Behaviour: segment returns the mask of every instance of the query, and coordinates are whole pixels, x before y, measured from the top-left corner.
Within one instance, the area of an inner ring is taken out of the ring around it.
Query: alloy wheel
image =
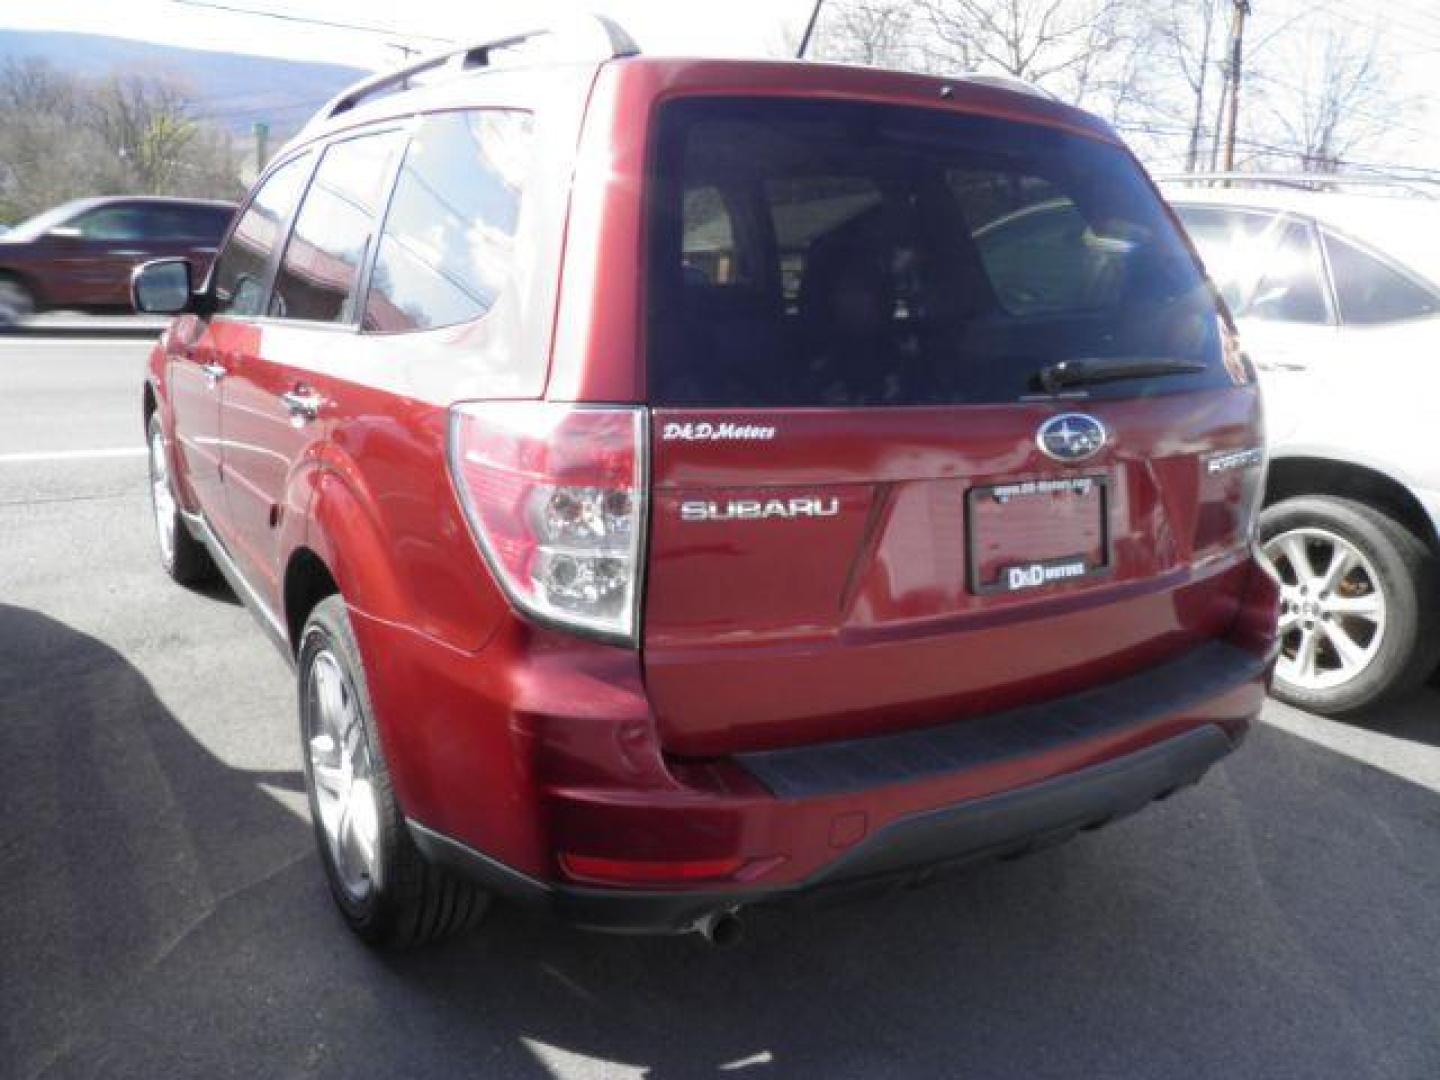
[[[305,733],[318,820],[338,879],[351,901],[362,902],[380,883],[380,818],[373,763],[353,686],[336,656],[327,648],[320,648],[311,661],[306,684]]]
[[[33,313],[34,305],[30,295],[24,287],[13,281],[0,279],[0,326],[10,325],[20,321]]]
[[[1333,689],[1356,678],[1372,664],[1384,639],[1388,606],[1381,581],[1371,561],[1349,540],[1324,528],[1304,527],[1277,534],[1265,543],[1264,550],[1282,580],[1280,622],[1281,653],[1276,675],[1293,686],[1309,691]]]
[[[168,567],[173,564],[175,555],[175,530],[177,526],[177,507],[170,484],[167,454],[163,434],[157,427],[151,432],[149,450],[149,465],[152,506],[157,537],[164,565]]]

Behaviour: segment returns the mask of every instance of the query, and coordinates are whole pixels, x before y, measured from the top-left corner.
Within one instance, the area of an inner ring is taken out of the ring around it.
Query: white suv
[[[1335,178],[1248,177],[1217,188],[1212,179],[1162,184],[1235,316],[1246,349],[1259,369],[1266,396],[1270,470],[1262,528],[1265,548],[1285,583],[1281,622],[1283,649],[1274,684],[1277,697],[1329,715],[1350,712],[1413,689],[1435,669],[1440,650],[1440,419],[1440,188],[1433,198],[1395,182],[1373,187],[1336,182]]]

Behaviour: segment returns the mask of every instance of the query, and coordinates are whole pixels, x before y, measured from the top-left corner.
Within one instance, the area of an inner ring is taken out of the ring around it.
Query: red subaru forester
[[[1277,589],[1251,548],[1264,466],[1259,393],[1227,320],[1183,236],[1132,156],[1103,122],[1018,87],[812,64],[642,58],[613,23],[482,44],[359,84],[332,102],[261,177],[203,284],[177,259],[147,264],[133,281],[137,307],[180,314],[153,353],[144,390],[155,515],[164,567],[184,584],[220,569],[296,666],[306,782],[323,865],[344,918],[367,941],[409,944],[472,925],[495,895],[541,903],[587,927],[734,937],[745,906],[852,887],[918,881],[951,864],[1033,848],[1107,822],[1195,781],[1239,742],[1261,705],[1273,655]]]

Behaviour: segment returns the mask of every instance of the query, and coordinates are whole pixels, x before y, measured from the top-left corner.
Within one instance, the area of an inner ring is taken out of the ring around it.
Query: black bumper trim
[[[926,879],[943,869],[991,857],[1022,853],[1129,814],[1183,786],[1197,782],[1213,764],[1227,755],[1236,745],[1220,726],[1207,724],[1127,755],[1034,785],[909,816],[879,830],[808,881],[785,887],[702,891],[646,891],[579,887],[541,882],[411,820],[408,825],[418,847],[428,857],[471,878],[500,895],[549,910],[565,920],[588,928],[631,933],[676,933],[691,930],[707,916],[756,904],[794,900],[862,887],[877,888]]]
[[[1217,640],[1196,648],[1172,661],[1091,690],[998,713],[890,735],[873,736],[789,749],[744,753],[735,758],[777,797],[789,799],[811,798],[915,781],[1030,756],[1179,714],[1242,684],[1261,678],[1269,660]]]

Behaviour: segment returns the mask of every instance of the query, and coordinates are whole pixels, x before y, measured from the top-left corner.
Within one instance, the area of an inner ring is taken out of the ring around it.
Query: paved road
[[[0,1077],[12,1077],[782,1077],[1436,1078],[1440,1063],[1440,693],[1361,726],[1340,726],[1275,706],[1248,745],[1194,791],[1068,846],[892,899],[803,915],[758,915],[739,949],[716,953],[691,940],[628,940],[589,935],[503,910],[473,939],[403,957],[375,956],[351,941],[329,909],[300,797],[292,691],[286,666],[228,594],[191,594],[171,586],[152,561],[141,456],[37,461],[12,456],[55,448],[121,449],[140,446],[136,393],[141,347],[0,343]]]

